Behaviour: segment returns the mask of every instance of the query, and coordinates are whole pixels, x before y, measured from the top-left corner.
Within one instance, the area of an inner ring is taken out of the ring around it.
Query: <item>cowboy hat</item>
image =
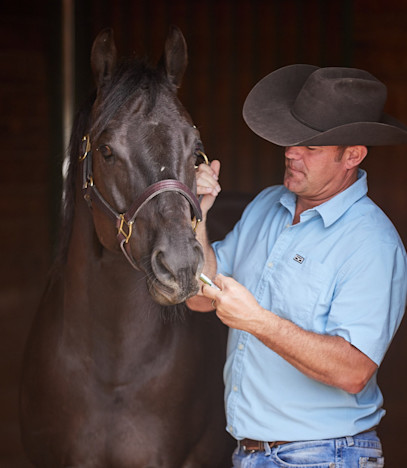
[[[248,126],[259,136],[280,146],[296,146],[363,145],[368,146],[407,143],[407,127],[394,118],[382,112],[387,96],[386,86],[368,72],[359,69],[335,67],[320,68],[312,65],[299,64],[283,67],[271,73],[258,82],[250,92],[243,106],[243,116]]]

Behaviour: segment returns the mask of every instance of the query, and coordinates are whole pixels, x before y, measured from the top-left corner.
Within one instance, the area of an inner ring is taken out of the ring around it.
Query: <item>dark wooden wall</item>
[[[403,0],[92,0],[77,0],[75,4],[75,58],[76,105],[85,98],[93,86],[89,66],[89,52],[93,38],[102,27],[113,26],[120,54],[146,54],[156,61],[160,56],[169,24],[177,24],[183,31],[189,47],[190,61],[180,96],[200,130],[208,156],[222,160],[221,182],[224,192],[256,193],[267,185],[280,183],[283,169],[281,150],[255,136],[245,125],[241,116],[241,110],[245,97],[255,82],[274,69],[291,63],[310,63],[322,66],[352,66],[368,69],[390,87],[386,111],[407,123],[407,3]],[[46,273],[53,256],[60,191],[60,170],[63,153],[61,122],[62,95],[61,56],[61,22],[62,0],[3,0],[0,7],[0,159],[1,257],[0,291],[0,467],[29,467],[20,448],[17,413],[17,391],[23,344],[44,284]],[[403,325],[381,369],[381,380],[388,414],[383,420],[381,432],[386,451],[388,468],[404,467],[403,442],[407,432],[404,425],[407,414],[406,329]],[[374,148],[363,166],[368,170],[371,197],[386,211],[407,244],[407,185],[404,180],[407,167],[407,147]]]
[[[50,225],[51,206],[50,202],[52,173],[51,168],[51,136],[50,97],[48,86],[48,39],[46,35],[48,25],[45,4],[30,5],[27,1],[19,10],[17,2],[5,2],[0,4],[0,214],[0,381],[0,466],[5,468],[29,466],[21,452],[17,414],[17,395],[22,351],[28,328],[45,281],[45,274],[51,258]]]

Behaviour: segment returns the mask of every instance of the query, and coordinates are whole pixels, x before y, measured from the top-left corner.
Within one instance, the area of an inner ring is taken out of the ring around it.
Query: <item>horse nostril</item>
[[[171,287],[177,287],[183,289],[190,289],[194,283],[197,271],[202,267],[203,259],[203,255],[202,250],[199,245],[188,244],[183,246],[183,250],[177,249],[175,245],[171,245],[166,248],[161,245],[154,250],[151,257],[151,265],[155,278],[164,285]]]
[[[154,250],[152,255],[151,262],[152,268],[156,278],[163,282],[175,281],[175,276],[168,264],[165,257],[165,253],[161,250],[157,249]]]

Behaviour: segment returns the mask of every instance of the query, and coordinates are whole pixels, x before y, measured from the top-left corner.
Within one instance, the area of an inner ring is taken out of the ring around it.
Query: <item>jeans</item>
[[[289,443],[271,448],[266,444],[266,450],[261,452],[246,453],[242,447],[238,446],[233,455],[233,468],[382,468],[384,464],[381,444],[375,430],[361,434],[342,438]]]

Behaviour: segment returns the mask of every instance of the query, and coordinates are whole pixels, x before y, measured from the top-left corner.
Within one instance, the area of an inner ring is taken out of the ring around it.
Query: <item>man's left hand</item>
[[[205,296],[212,300],[212,304],[216,311],[217,315],[223,323],[232,328],[243,330],[251,333],[255,332],[256,324],[267,311],[260,306],[250,291],[242,285],[232,278],[219,274],[215,277],[214,282],[220,289],[220,291],[208,285],[204,285],[202,291]]]

